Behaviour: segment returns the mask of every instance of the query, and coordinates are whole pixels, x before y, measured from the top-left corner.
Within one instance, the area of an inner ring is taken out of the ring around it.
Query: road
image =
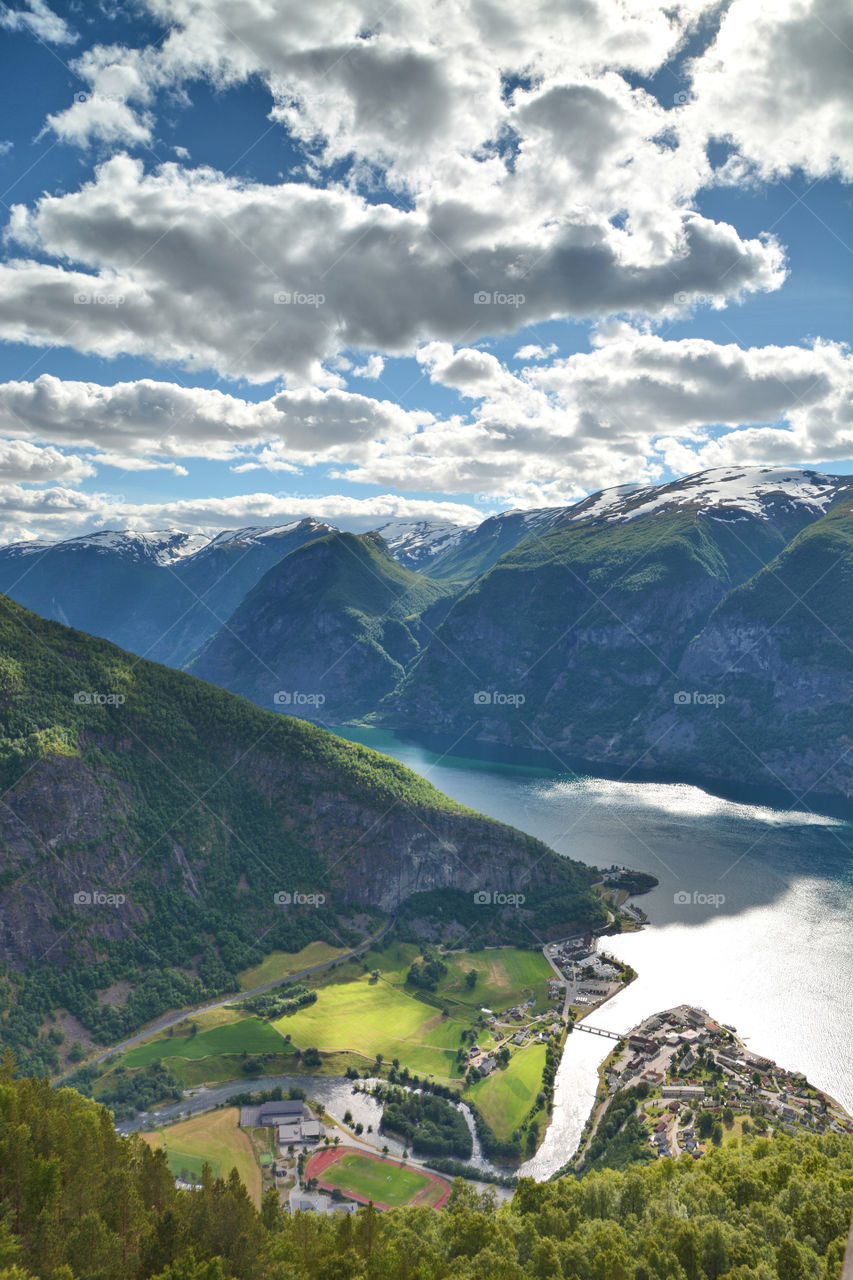
[[[54,1083],[60,1084],[83,1065],[88,1066],[101,1063],[113,1055],[121,1053],[160,1032],[198,1015],[220,1008],[251,996],[272,990],[281,985],[305,978],[364,953],[383,938],[394,925],[396,917],[392,917],[379,932],[367,939],[352,951],[336,958],[247,990],[236,992],[205,1005],[169,1014],[147,1026],[144,1030],[127,1039],[112,1046],[101,1054],[87,1060],[85,1064],[79,1064],[71,1071],[58,1078]]]

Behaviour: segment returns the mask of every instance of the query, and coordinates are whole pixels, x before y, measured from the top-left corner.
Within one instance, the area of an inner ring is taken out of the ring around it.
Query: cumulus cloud
[[[12,9],[4,4],[0,13],[0,26],[13,31],[29,31],[39,39],[47,43],[61,44],[72,43],[78,39],[77,35],[62,18],[53,12],[45,0],[27,0],[27,7],[22,9]]]
[[[95,467],[89,462],[74,455],[66,455],[53,447],[42,447],[23,440],[0,440],[0,473],[6,481],[21,481],[33,483],[65,481],[71,483],[76,483],[95,474]]]
[[[42,197],[33,208],[15,207],[7,235],[25,250],[80,264],[74,268],[25,258],[0,265],[0,335],[12,341],[69,344],[82,351],[110,356],[125,352],[266,382],[286,372],[300,380],[315,378],[321,362],[347,346],[397,353],[409,352],[421,336],[450,341],[469,340],[559,316],[605,316],[619,311],[667,316],[698,296],[721,304],[747,290],[776,288],[785,275],[781,251],[772,238],[742,240],[733,228],[688,211],[660,221],[654,237],[638,239],[587,209],[566,210],[559,219],[514,220],[513,205],[478,238],[464,224],[458,237],[448,224],[436,235],[432,213],[373,204],[353,192],[290,183],[274,186],[244,183],[207,169],[186,171],[171,163],[150,175],[137,160],[118,155],[99,167],[94,180],[72,194]]]
[[[736,149],[719,177],[736,183],[752,172],[765,180],[800,169],[813,179],[836,174],[853,179],[853,79],[850,54],[853,43],[853,12],[847,0],[733,0],[724,15],[715,41],[689,68],[693,96],[685,111],[687,126],[696,132],[729,141]]]
[[[412,500],[388,493],[360,500],[347,495],[277,494],[262,492],[224,498],[208,497],[164,503],[129,503],[106,493],[84,493],[61,487],[43,490],[28,489],[20,485],[0,483],[0,541],[5,543],[35,538],[58,539],[78,535],[99,528],[154,530],[169,527],[211,535],[224,529],[251,526],[269,526],[312,515],[347,530],[361,533],[393,519],[447,521],[463,525],[477,524],[484,513],[470,505],[448,501]]]
[[[705,467],[765,461],[819,463],[847,457],[850,449],[853,366],[849,350],[841,344],[817,343],[810,347],[741,348],[698,339],[672,341],[628,330],[588,352],[512,374],[490,353],[432,342],[418,356],[434,381],[453,388],[475,402],[468,418],[426,425],[401,454],[390,447],[373,448],[371,461],[338,473],[350,480],[391,485],[418,478],[420,488],[504,495],[523,505],[560,504],[604,485],[658,479],[666,469],[684,473]]]
[[[283,391],[257,404],[220,391],[146,379],[106,386],[90,382],[64,381],[46,373],[33,381],[0,383],[0,430],[11,436],[26,436],[94,450],[93,460],[132,471],[162,465],[174,470],[171,459],[205,458],[226,461],[239,459],[238,471],[264,467],[292,471],[330,459],[355,461],[365,457],[368,443],[377,440],[400,447],[420,428],[433,420],[431,413],[404,409],[396,403],[333,388],[325,391],[313,387]],[[260,445],[265,447],[243,463],[244,454]]]

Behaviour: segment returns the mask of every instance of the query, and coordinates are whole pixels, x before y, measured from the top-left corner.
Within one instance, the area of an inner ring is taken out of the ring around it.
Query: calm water
[[[539,837],[560,852],[596,866],[623,864],[654,873],[661,884],[639,901],[651,922],[642,932],[605,940],[604,947],[637,969],[638,980],[595,1015],[595,1024],[623,1032],[652,1012],[684,1002],[696,1003],[737,1029],[752,1049],[807,1074],[810,1080],[853,1111],[853,826],[837,818],[729,802],[687,784],[629,783],[541,774],[533,770],[433,755],[386,732],[359,730],[346,734],[394,756],[460,802]],[[524,1171],[544,1178],[572,1154],[594,1095],[597,1068],[607,1045],[587,1034],[570,1036],[557,1084],[555,1117],[543,1146]]]

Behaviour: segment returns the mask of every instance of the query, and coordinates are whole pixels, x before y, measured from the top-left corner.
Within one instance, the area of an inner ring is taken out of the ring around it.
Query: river
[[[839,817],[784,809],[779,800],[764,805],[736,803],[683,783],[626,783],[436,754],[399,740],[388,731],[345,730],[346,736],[392,755],[458,801],[542,839],[559,852],[595,866],[625,865],[656,874],[660,886],[638,901],[650,919],[643,931],[604,940],[604,948],[634,966],[639,978],[593,1016],[595,1024],[622,1033],[653,1012],[685,1002],[697,1004],[736,1028],[750,1048],[804,1074],[851,1111],[853,1104],[853,826]],[[575,1149],[594,1096],[598,1068],[609,1042],[578,1032],[569,1037],[557,1079],[554,1118],[541,1148],[521,1171],[543,1179],[566,1161]]]

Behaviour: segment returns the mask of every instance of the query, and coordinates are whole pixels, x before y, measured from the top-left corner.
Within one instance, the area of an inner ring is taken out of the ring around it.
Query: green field
[[[321,1175],[323,1183],[340,1189],[344,1193],[354,1194],[394,1207],[409,1204],[414,1197],[428,1186],[431,1178],[415,1170],[354,1153],[345,1153]]]
[[[367,974],[319,988],[316,1003],[274,1023],[283,1034],[289,1032],[300,1047],[315,1046],[322,1052],[350,1050],[372,1060],[378,1052],[389,1062],[396,1057],[413,1071],[450,1078],[456,1075],[455,1058],[462,1034],[469,1021],[443,1017],[441,1011],[382,979],[373,984]]]
[[[534,1044],[514,1053],[505,1071],[498,1069],[466,1091],[465,1096],[474,1102],[491,1128],[499,1139],[506,1140],[520,1127],[528,1114],[542,1085],[542,1074],[545,1063],[546,1049],[545,1044]]]
[[[179,1175],[183,1168],[194,1177],[200,1177],[202,1165],[208,1163],[215,1175],[227,1176],[235,1166],[256,1205],[260,1204],[261,1174],[250,1138],[238,1125],[239,1111],[235,1106],[193,1117],[153,1132],[145,1132],[140,1135],[151,1147],[164,1147],[171,1170]]]
[[[283,1038],[272,1025],[258,1018],[250,1017],[200,1031],[194,1036],[182,1035],[164,1036],[130,1050],[123,1056],[123,1063],[129,1068],[144,1066],[156,1059],[176,1058],[199,1059],[225,1054],[248,1052],[252,1054],[285,1052]]]
[[[483,1006],[501,1011],[531,996],[537,997],[536,1012],[542,1011],[550,1005],[547,994],[547,982],[554,972],[540,951],[526,951],[513,948],[487,948],[480,952],[452,954],[443,959],[450,971],[439,986],[439,993],[478,1010]],[[475,987],[469,990],[465,982],[465,975],[472,969],[477,970],[478,977]]]

